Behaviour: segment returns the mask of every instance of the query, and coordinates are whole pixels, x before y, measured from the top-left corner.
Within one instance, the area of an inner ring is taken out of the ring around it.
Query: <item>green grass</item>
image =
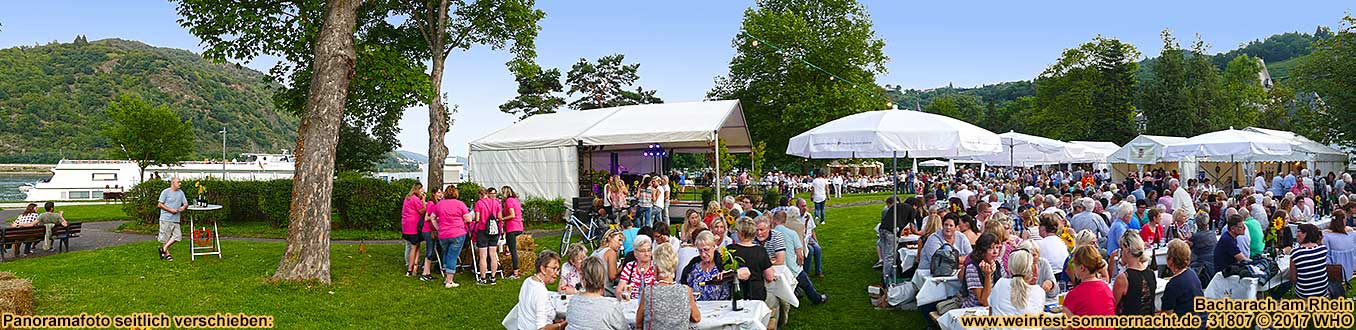
[[[176,246],[178,261],[166,263],[151,256],[155,242],[143,242],[97,250],[75,252],[5,263],[5,270],[34,281],[39,315],[92,313],[119,314],[150,312],[181,315],[223,312],[274,315],[277,328],[388,328],[394,325],[424,325],[471,329],[494,329],[515,303],[521,281],[505,280],[493,287],[477,286],[464,273],[456,279],[465,286],[453,290],[402,276],[401,245],[367,245],[365,254],[354,244],[331,245],[332,286],[269,283],[285,245],[278,242],[224,241],[225,258],[188,261],[186,243]],[[871,268],[875,261],[873,225],[878,219],[878,205],[828,209],[828,224],[820,227],[820,238],[824,246],[826,278],[814,280],[819,290],[832,296],[828,304],[816,306],[807,303],[792,311],[787,329],[922,329],[925,316],[915,311],[876,311],[869,303],[865,286],[879,282],[879,273]],[[559,235],[538,237],[538,248],[557,249],[560,241]]]
[[[123,211],[122,204],[115,203],[109,204],[83,205],[57,206],[55,210],[60,212],[64,211],[64,217],[70,222],[91,222],[102,221],[129,220],[132,218]],[[12,222],[15,218],[10,218],[5,222]],[[41,211],[41,205],[39,205],[39,211]]]
[[[263,222],[223,222],[218,226],[219,234],[224,237],[285,239],[288,233],[287,228],[274,228]],[[331,239],[336,240],[401,240],[400,232],[395,231],[352,229],[331,229]],[[147,234],[158,234],[158,224],[146,224],[135,221],[130,221],[119,226],[116,230],[120,232]],[[565,226],[560,223],[533,223],[528,225],[528,231],[546,232],[558,236]]]
[[[833,206],[851,204],[866,202],[875,202],[872,204],[883,204],[885,199],[893,194],[891,192],[879,192],[875,193],[844,194],[843,197],[835,198],[830,198],[826,204],[828,206]],[[806,199],[807,202],[812,200],[810,192],[803,192],[795,195],[796,197]],[[905,198],[906,194],[901,194],[901,198]]]

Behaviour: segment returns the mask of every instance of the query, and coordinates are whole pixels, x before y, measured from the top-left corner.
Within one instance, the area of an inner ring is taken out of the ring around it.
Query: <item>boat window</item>
[[[68,197],[68,199],[74,200],[79,199],[90,199],[90,192],[88,191],[70,191]]]
[[[117,173],[92,173],[92,181],[117,181]]]

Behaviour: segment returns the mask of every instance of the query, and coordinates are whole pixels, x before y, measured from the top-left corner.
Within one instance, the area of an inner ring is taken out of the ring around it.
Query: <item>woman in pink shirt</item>
[[[1066,294],[1064,312],[1067,316],[1110,316],[1115,315],[1115,301],[1110,287],[1104,278],[1100,275],[1107,264],[1098,251],[1096,247],[1089,245],[1083,245],[1075,248],[1071,258],[1071,269],[1066,267],[1066,271],[1070,271],[1076,286]]]
[[[494,273],[498,271],[499,264],[497,252],[498,239],[503,230],[503,218],[502,205],[496,198],[494,188],[480,190],[480,198],[474,205],[476,220],[473,229],[475,234],[473,238],[477,255],[477,263],[480,273],[477,279],[477,284],[495,284]],[[491,221],[496,225],[490,226]],[[494,233],[490,232],[493,227]]]
[[[420,232],[427,232],[429,228],[421,228],[421,223],[424,218],[426,207],[424,203],[424,193],[422,184],[416,182],[403,202],[401,217],[401,228],[402,238],[408,243],[406,246],[406,266],[407,268],[406,277],[412,276],[419,265],[418,256],[419,245],[424,239]]]
[[[428,211],[436,217],[435,227],[442,253],[443,270],[446,288],[452,288],[460,286],[454,280],[458,260],[468,233],[467,226],[474,220],[465,204],[459,200],[459,192],[455,186],[448,186],[444,192],[435,193],[435,197],[439,201]]]
[[[522,205],[515,191],[509,186],[502,186],[503,204],[504,230],[506,233],[506,244],[511,256],[511,262],[513,269],[513,274],[509,277],[515,279],[520,278],[518,251],[516,239],[524,230]]]

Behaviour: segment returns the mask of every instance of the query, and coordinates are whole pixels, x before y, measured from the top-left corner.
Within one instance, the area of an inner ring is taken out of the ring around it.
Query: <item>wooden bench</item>
[[[72,238],[79,237],[82,229],[82,223],[78,222],[72,222],[65,226],[57,226],[53,228],[52,237],[54,246],[59,240],[59,250],[63,252],[69,252],[69,239]]]
[[[20,243],[33,243],[42,242],[46,231],[45,226],[39,226],[16,228],[0,228],[0,261],[4,261],[5,253],[13,244]],[[14,249],[14,257],[18,257],[20,253],[19,249]]]

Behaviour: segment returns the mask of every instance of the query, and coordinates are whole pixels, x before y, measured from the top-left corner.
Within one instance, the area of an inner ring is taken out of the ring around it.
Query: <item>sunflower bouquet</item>
[[[194,182],[194,186],[197,192],[195,201],[198,206],[204,206],[207,204],[206,197],[207,188],[199,182]]]
[[[1069,228],[1062,228],[1061,233],[1060,231],[1059,237],[1066,245],[1072,251],[1075,242],[1073,237],[1072,232]]]
[[[1276,244],[1281,231],[1286,225],[1284,216],[1278,216],[1270,221],[1270,224],[1264,234],[1264,240],[1267,246],[1275,248],[1279,248]]]

